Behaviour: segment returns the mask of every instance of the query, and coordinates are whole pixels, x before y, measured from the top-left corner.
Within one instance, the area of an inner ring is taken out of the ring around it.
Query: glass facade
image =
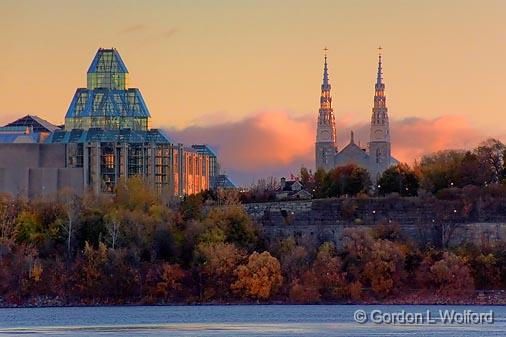
[[[79,129],[102,128],[111,130],[129,128],[136,130],[148,130],[149,111],[138,88],[128,88],[128,71],[116,49],[99,49],[87,73],[87,88],[78,88],[73,98],[65,118],[65,130]]]
[[[205,146],[187,148],[180,144],[173,144],[166,135],[159,130],[148,128],[150,114],[138,88],[128,88],[128,71],[116,49],[99,49],[88,71],[87,78],[87,88],[78,88],[69,107],[65,120],[65,130],[57,130],[50,135],[46,142],[67,144],[66,166],[73,168],[84,168],[84,187],[98,193],[112,193],[118,182],[131,176],[141,176],[159,192],[177,196],[197,193],[212,187],[210,177],[215,168],[216,156]]]

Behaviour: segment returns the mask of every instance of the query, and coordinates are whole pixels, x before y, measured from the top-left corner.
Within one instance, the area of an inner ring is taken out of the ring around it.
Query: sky
[[[392,152],[400,160],[411,163],[422,155],[445,148],[471,148],[487,137],[497,137],[506,142],[503,96],[506,85],[506,36],[506,1],[440,1],[368,0],[346,1],[219,1],[23,1],[1,0],[0,5],[0,125],[26,114],[38,115],[56,124],[61,124],[76,88],[86,86],[86,72],[98,47],[117,48],[130,72],[130,85],[140,89],[152,115],[151,127],[164,128],[173,140],[188,143],[207,143],[218,150],[223,170],[241,185],[247,185],[261,177],[295,174],[301,165],[313,167],[315,128],[322,77],[323,47],[328,47],[329,72],[340,148],[347,143],[351,128],[362,143],[366,143],[373,98],[378,46],[383,46],[383,68],[391,126]]]

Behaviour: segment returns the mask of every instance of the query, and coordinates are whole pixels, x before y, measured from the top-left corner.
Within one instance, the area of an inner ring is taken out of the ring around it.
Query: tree
[[[471,275],[471,272],[465,260],[450,252],[444,252],[442,259],[434,263],[430,268],[430,278],[436,289],[438,295],[448,297],[461,296],[474,290],[474,281]]]
[[[118,242],[118,237],[120,232],[121,220],[119,211],[117,209],[113,208],[106,214],[105,218],[106,226],[108,233],[110,237],[111,247],[113,250],[116,248],[117,240]]]
[[[328,194],[331,197],[338,197],[342,195],[349,195],[353,196],[367,191],[371,184],[370,176],[367,170],[352,164],[344,166],[337,167],[329,171],[326,179]]]
[[[215,227],[219,229],[225,236],[225,241],[246,249],[251,250],[255,249],[259,241],[259,230],[257,226],[246,212],[242,205],[232,205],[225,208],[213,208],[209,213],[204,221],[210,230]]]
[[[314,188],[313,186],[314,193],[314,197],[317,198],[325,198],[329,196],[328,185],[329,185],[327,172],[324,169],[320,168],[315,172],[314,177]]]
[[[303,304],[316,303],[320,302],[321,298],[320,291],[320,281],[319,276],[312,271],[308,270],[299,278],[294,279],[291,283],[289,293],[289,298],[292,302],[299,303]]]
[[[313,186],[312,185],[314,181],[311,171],[304,167],[301,167],[300,172],[300,181],[303,186],[307,189],[312,189]]]
[[[419,186],[418,178],[413,170],[406,164],[401,163],[387,169],[381,176],[377,183],[379,187],[379,193],[382,195],[393,193],[398,193],[403,196],[416,196]]]
[[[159,203],[159,196],[153,189],[150,184],[146,183],[141,176],[134,176],[124,180],[120,180],[116,186],[114,204],[125,210],[131,210],[129,211],[138,210],[148,214],[151,207]]]
[[[335,246],[331,243],[327,242],[320,246],[318,253],[312,267],[312,273],[318,276],[319,282],[319,292],[324,300],[333,300],[341,298],[345,295],[345,288],[346,284],[345,279],[345,273],[341,272],[342,266],[341,259],[336,254]]]
[[[282,240],[277,248],[277,254],[279,257],[282,268],[283,273],[289,281],[291,281],[301,276],[309,267],[309,255],[307,250],[304,246],[298,245],[293,237],[289,237],[289,238]]]
[[[459,186],[473,185],[480,186],[484,186],[488,184],[493,181],[494,172],[491,169],[489,165],[484,164],[484,162],[475,152],[467,151],[463,158],[457,174],[458,178],[457,181],[460,181]]]
[[[268,252],[266,250],[261,254],[254,252],[249,256],[247,265],[238,266],[234,273],[237,277],[237,281],[232,284],[231,289],[235,292],[243,296],[263,300],[268,300],[273,295],[274,295],[281,285],[283,280],[279,261]]]
[[[343,230],[342,237],[344,251],[343,258],[343,269],[347,274],[347,278],[349,282],[353,282],[360,281],[364,276],[363,271],[364,267],[370,256],[374,241],[368,229],[360,227],[348,227]]]
[[[439,190],[451,187],[461,187],[462,183],[459,178],[458,171],[461,166],[465,153],[464,151],[454,150],[445,150],[429,155],[423,156],[416,170],[420,172],[421,178],[421,186],[425,189],[434,193],[438,192]]]
[[[202,217],[203,204],[202,195],[188,195],[190,196],[185,196],[183,200],[180,205],[179,210],[184,220],[186,221],[191,219],[198,220]]]
[[[505,164],[506,164],[505,158],[506,156],[506,147],[503,143],[496,139],[490,138],[479,145],[474,151],[478,158],[478,160],[482,165],[484,170],[489,170],[491,173],[491,183],[496,183],[502,181],[506,176]]]
[[[6,195],[0,195],[0,238],[8,241],[14,239],[15,233],[16,218],[21,210],[24,206],[24,203],[19,199],[13,199]]]
[[[183,286],[182,284],[182,280],[185,275],[184,271],[176,264],[172,264],[164,263],[158,271],[157,281],[155,286],[151,292],[155,297],[164,299],[165,301],[173,299],[177,297]]]
[[[369,281],[375,294],[381,297],[385,297],[390,294],[395,287],[398,287],[405,274],[404,270],[405,254],[403,250],[396,244],[387,240],[376,240],[373,245],[371,257],[365,265],[364,268],[364,273]]]
[[[80,214],[82,207],[81,198],[76,194],[72,191],[63,191],[59,196],[61,203],[65,213],[66,218],[62,225],[64,232],[66,236],[67,248],[67,254],[70,258],[71,250],[71,245],[73,237],[78,225],[77,220]]]
[[[234,271],[245,257],[245,252],[241,249],[237,248],[234,244],[219,242],[215,243],[199,244],[196,253],[196,260],[200,262],[201,272],[204,278],[204,295],[205,299],[218,298],[223,299],[228,297],[231,284],[233,283],[234,277]]]

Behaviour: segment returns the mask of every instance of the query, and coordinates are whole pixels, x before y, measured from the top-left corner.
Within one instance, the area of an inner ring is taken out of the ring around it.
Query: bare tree
[[[121,219],[119,213],[117,209],[113,209],[107,214],[106,219],[106,226],[111,239],[110,240],[112,249],[114,250],[116,246],[120,230],[121,223]]]
[[[236,189],[227,189],[219,188],[217,191],[218,204],[223,205],[236,205],[240,203],[240,194],[238,190]]]
[[[475,152],[483,165],[490,169],[493,174],[493,182],[500,182],[503,177],[504,179],[505,163],[506,147],[503,143],[496,139],[490,138],[480,144],[475,150]]]
[[[82,201],[80,197],[74,192],[69,190],[70,191],[62,191],[59,196],[60,201],[64,210],[66,217],[66,221],[63,222],[63,230],[66,236],[68,257],[70,257],[71,251],[71,246],[73,235],[77,229],[78,222],[77,221],[81,211],[82,211]]]

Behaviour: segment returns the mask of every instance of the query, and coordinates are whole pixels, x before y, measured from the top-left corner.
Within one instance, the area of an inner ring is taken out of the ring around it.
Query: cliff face
[[[506,199],[483,200],[479,199],[473,201],[461,200],[440,200],[433,198],[372,198],[368,199],[322,199],[310,201],[300,201],[245,204],[246,210],[257,222],[261,223],[268,239],[275,240],[291,236],[298,238],[309,238],[318,242],[333,241],[339,246],[343,229],[352,226],[362,226],[371,227],[379,223],[397,223],[408,238],[421,244],[446,245],[455,245],[470,242],[480,245],[506,239]]]

